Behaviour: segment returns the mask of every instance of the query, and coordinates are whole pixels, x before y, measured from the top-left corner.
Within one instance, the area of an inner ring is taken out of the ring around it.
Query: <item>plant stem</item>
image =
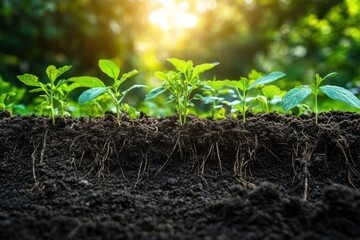
[[[315,94],[315,111],[314,109],[315,115],[315,121],[317,125],[318,123],[318,107],[317,98],[317,94]]]
[[[50,101],[51,113],[52,125],[55,125],[55,114],[54,105],[54,101],[53,92],[51,92],[50,95]]]
[[[110,90],[108,90],[109,95],[110,95],[113,100],[115,104],[116,110],[117,122],[120,127],[120,116],[121,112],[120,111],[120,107],[116,97],[116,92],[115,94]]]

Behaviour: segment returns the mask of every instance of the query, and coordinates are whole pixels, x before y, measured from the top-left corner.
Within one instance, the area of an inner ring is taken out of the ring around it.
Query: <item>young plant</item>
[[[124,91],[120,90],[121,85],[129,78],[137,74],[138,72],[137,70],[133,70],[129,72],[124,74],[119,79],[120,73],[120,69],[113,61],[105,59],[101,59],[99,62],[99,68],[107,75],[112,78],[114,82],[111,86],[106,86],[103,82],[103,86],[91,88],[85,91],[79,96],[78,101],[81,104],[88,102],[104,94],[106,94],[110,96],[114,105],[115,105],[117,118],[117,122],[120,126],[120,122],[121,110],[122,110],[131,114],[136,110],[127,104],[123,104],[122,102],[127,93],[133,89],[143,87],[148,87],[144,85],[134,85]],[[82,78],[93,78],[89,77],[85,76]],[[100,79],[97,80],[101,81]]]
[[[202,83],[203,87],[201,88],[202,92],[201,94],[196,94],[193,99],[200,100],[205,104],[210,106],[210,113],[212,118],[215,119],[222,119],[226,118],[226,111],[223,105],[224,100],[225,101],[227,96],[236,94],[235,93],[235,91],[220,84],[216,84],[220,81],[218,81],[214,78],[213,80],[205,81]]]
[[[66,83],[66,80],[57,80],[61,75],[69,70],[72,66],[64,66],[58,69],[55,66],[51,65],[46,68],[46,73],[50,81],[47,83],[43,83],[39,81],[37,76],[27,73],[22,75],[18,75],[17,78],[27,86],[36,87],[29,92],[41,93],[40,97],[44,99],[39,106],[44,109],[50,110],[50,117],[54,126],[55,124],[55,100],[59,100],[59,96],[64,95],[61,89],[62,85]]]
[[[256,80],[249,78],[241,78],[239,81],[235,80],[226,80],[214,82],[213,84],[209,83],[215,87],[225,86],[234,88],[237,94],[238,100],[231,102],[223,102],[234,108],[242,114],[243,122],[246,123],[246,112],[249,110],[250,106],[248,103],[249,101],[249,91],[255,87],[260,85],[269,83],[277,80],[285,76],[286,74],[279,72],[273,72],[269,74],[261,77]]]
[[[166,60],[176,67],[177,72],[173,71],[163,72],[159,71],[154,74],[163,82],[161,86],[153,89],[147,94],[145,100],[149,100],[154,98],[166,91],[170,91],[170,95],[167,101],[168,103],[174,101],[175,101],[177,113],[179,118],[180,125],[185,125],[188,112],[188,107],[194,106],[192,101],[196,99],[192,96],[192,92],[200,86],[201,86],[202,81],[200,78],[200,74],[213,68],[220,63],[215,62],[213,63],[206,63],[198,65],[194,67],[192,60],[186,61],[175,58],[169,58]]]
[[[344,88],[337,86],[329,85],[319,86],[324,80],[337,74],[334,72],[327,75],[323,78],[316,74],[315,83],[308,85],[303,85],[294,88],[288,91],[283,97],[282,102],[282,106],[285,112],[286,112],[302,102],[303,100],[311,94],[314,95],[314,102],[315,122],[318,123],[318,100],[317,98],[319,93],[321,92],[328,96],[328,97],[333,99],[342,101],[349,105],[353,107],[360,108],[360,100],[353,94],[348,90]]]
[[[267,114],[268,113],[270,112],[270,104],[274,102],[272,101],[279,102],[281,101],[282,94],[283,96],[285,92],[283,91],[278,87],[274,85],[269,85],[261,88],[261,91],[262,95],[259,95],[258,99],[263,106],[263,108]]]
[[[11,109],[14,104],[13,97],[17,95],[16,94],[15,92],[8,92],[0,95],[0,110],[7,110]]]

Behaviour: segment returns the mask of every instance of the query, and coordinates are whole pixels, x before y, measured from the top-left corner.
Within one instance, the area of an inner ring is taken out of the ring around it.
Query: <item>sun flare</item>
[[[204,9],[210,7],[205,3],[214,2],[212,1],[198,0],[194,5],[192,1],[176,0],[154,0],[154,9],[150,12],[149,17],[149,21],[152,25],[157,26],[164,31],[169,31],[175,29],[189,29],[193,28],[197,26],[199,21],[199,15]]]

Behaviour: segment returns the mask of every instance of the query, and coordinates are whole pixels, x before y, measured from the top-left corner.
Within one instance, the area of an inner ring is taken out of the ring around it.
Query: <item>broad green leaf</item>
[[[156,71],[158,72],[155,72],[155,76],[161,80],[164,81],[168,81],[169,78],[168,74],[165,73],[160,71]]]
[[[161,86],[162,87],[155,88],[151,90],[147,95],[146,93],[145,100],[145,101],[148,100],[152,99],[156,97],[167,90],[167,89]]]
[[[187,62],[183,60],[175,58],[167,58],[167,62],[168,61],[175,66],[177,70],[183,73],[186,73],[188,66]]]
[[[320,90],[329,97],[333,99],[342,101],[353,107],[360,108],[360,100],[352,93],[348,90],[338,86],[326,85],[320,87]]]
[[[92,88],[85,91],[79,96],[78,101],[81,104],[83,104],[92,100],[103,94],[108,88],[106,87],[94,87],[96,88]]]
[[[54,65],[50,65],[46,68],[46,72],[49,79],[53,84],[54,82],[58,76],[58,72],[55,66]]]
[[[102,71],[106,74],[113,79],[118,79],[120,73],[120,69],[113,61],[106,59],[100,59],[99,62],[99,66]]]
[[[95,87],[106,87],[104,83],[99,79],[95,77],[85,76],[81,76],[77,77],[73,77],[67,80],[72,83],[63,89],[67,91],[68,92],[70,92],[77,88],[82,87],[94,88]]]
[[[258,85],[262,84],[266,84],[277,80],[285,76],[286,76],[286,74],[281,72],[273,72],[269,74],[258,79],[249,86],[248,89],[249,90]]]
[[[274,98],[274,96],[282,94],[281,93],[281,89],[274,85],[269,85],[262,88],[262,92],[264,96],[268,99],[270,99]]]
[[[248,75],[248,79],[251,80],[255,81],[255,80],[259,79],[264,76],[264,74],[260,72],[256,71],[258,70],[252,69],[250,73]]]
[[[236,105],[233,107],[239,111],[239,112],[243,114],[246,113],[249,108],[249,106],[237,105]]]
[[[310,95],[312,91],[310,87],[308,85],[304,85],[290,90],[283,96],[282,101],[282,106],[285,112],[286,112],[302,102],[306,97]]]
[[[62,75],[62,74],[66,72],[72,68],[72,66],[68,65],[64,65],[66,66],[61,67],[58,69],[57,70],[57,78]]]
[[[193,76],[195,76],[199,75],[204,72],[213,68],[218,65],[220,64],[217,62],[213,62],[215,63],[206,63],[199,65],[195,66],[193,70]]]
[[[122,94],[125,95],[130,91],[136,88],[145,88],[149,87],[145,85],[136,84],[134,85],[133,85],[129,88],[123,91]]]
[[[30,74],[25,74],[21,75],[18,75],[17,78],[26,85],[30,86],[37,87],[41,86],[41,84],[38,80],[38,77],[34,75]]]
[[[238,82],[237,80],[238,84],[238,88],[243,92],[247,91],[248,90],[250,85],[253,82],[251,81],[250,83],[250,80],[246,78],[241,78]]]

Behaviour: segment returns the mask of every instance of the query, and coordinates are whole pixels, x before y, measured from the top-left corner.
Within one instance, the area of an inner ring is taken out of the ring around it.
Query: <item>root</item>
[[[142,154],[143,158],[141,162],[138,170],[137,179],[135,183],[133,188],[136,188],[138,184],[139,183],[140,183],[143,178],[142,177],[145,173],[147,169],[148,165],[148,163],[147,154],[145,154],[140,150]]]
[[[38,163],[42,164],[44,161],[44,156],[46,149],[46,145],[47,147],[46,143],[48,131],[48,130],[47,128],[44,136],[43,145],[40,155],[40,162]]]
[[[202,163],[199,170],[200,170],[200,174],[198,175],[203,176],[204,176],[205,166],[205,164],[208,158],[209,158],[213,151],[214,147],[214,146],[212,143],[211,145],[208,153],[202,162]]]
[[[216,153],[219,165],[221,175],[223,175],[222,169],[222,165],[221,161],[219,148],[218,143],[217,141],[215,144],[216,149]]]
[[[204,176],[205,168],[206,163],[208,159],[212,156],[217,159],[219,165],[219,169],[222,176],[223,174],[222,167],[222,163],[220,155],[219,146],[217,141],[215,144],[211,144],[210,148],[209,149],[208,153],[203,160],[200,166],[198,173],[200,176]]]
[[[300,179],[303,184],[303,189],[304,187],[303,194],[303,201],[307,201],[308,197],[309,187],[309,182],[310,174],[309,170],[311,163],[311,159],[313,152],[315,149],[311,147],[310,147],[308,143],[305,143],[305,145],[302,151],[302,156],[298,157],[298,153],[299,145],[296,146],[296,151],[294,147],[293,147],[295,155],[295,158],[293,154],[292,157],[292,165],[294,173],[293,184],[296,177]],[[300,162],[299,163],[299,167],[296,167],[296,161]]]
[[[33,143],[34,150],[32,154],[31,153],[32,165],[32,173],[35,184],[37,182],[36,169],[36,154],[38,147],[39,149],[40,143],[35,147],[35,143]]]
[[[105,163],[108,158],[109,160],[109,158],[113,151],[111,146],[111,142],[107,140],[104,145],[103,148],[103,150],[104,152],[106,148],[106,152],[104,156],[98,161],[99,167],[99,169],[96,175],[100,178],[104,178],[105,167]]]
[[[167,164],[169,161],[172,155],[175,151],[178,145],[179,149],[181,158],[183,159],[182,148],[180,143],[180,139],[181,135],[179,133],[179,135],[174,145],[174,146],[171,151],[163,165],[161,166],[159,170],[155,173],[154,177],[156,177],[163,169]]]
[[[352,176],[359,176],[359,174],[355,168],[354,167],[355,164],[352,158],[351,154],[349,154],[349,158],[348,159],[347,154],[344,148],[349,149],[349,147],[348,143],[345,138],[344,139],[341,135],[341,138],[337,140],[336,145],[340,150],[343,156],[344,156],[347,173],[347,178],[349,183],[353,188],[357,190],[357,189],[353,183],[352,178]]]

